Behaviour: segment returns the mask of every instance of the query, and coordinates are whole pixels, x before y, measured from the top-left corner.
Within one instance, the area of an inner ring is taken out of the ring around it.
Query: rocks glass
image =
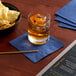
[[[50,24],[51,18],[49,13],[45,14],[40,13],[36,12],[38,13],[34,12],[31,12],[28,16],[28,39],[32,44],[39,45],[46,43],[49,39],[50,35]]]

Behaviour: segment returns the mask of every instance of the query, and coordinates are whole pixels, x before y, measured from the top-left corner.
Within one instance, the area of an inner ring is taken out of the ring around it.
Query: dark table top
[[[20,22],[18,26],[15,31],[14,31],[8,35],[4,37],[0,38],[0,52],[3,51],[18,51],[8,43],[9,41],[14,39],[19,36],[27,32],[27,28],[28,24],[27,20],[27,16],[30,11],[32,11],[32,9],[42,9],[46,12],[50,12],[52,21],[51,20],[51,25],[52,27],[50,31],[51,31],[51,35],[58,39],[59,40],[64,43],[64,48],[62,48],[52,54],[49,55],[43,59],[36,63],[31,62],[30,60],[23,55],[22,54],[18,54],[4,55],[0,55],[0,76],[34,76],[44,67],[51,61],[61,52],[74,40],[76,39],[76,31],[71,30],[69,29],[58,27],[59,22],[58,22],[54,20],[56,16],[55,17],[55,12],[57,11],[66,4],[72,0],[2,0],[3,2],[5,1],[14,5],[21,11],[22,17]]]

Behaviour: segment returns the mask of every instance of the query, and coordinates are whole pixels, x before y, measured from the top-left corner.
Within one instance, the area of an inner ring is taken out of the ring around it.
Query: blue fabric
[[[24,34],[13,40],[9,42],[9,43],[20,51],[26,50],[24,51],[35,50],[41,50],[39,52],[31,53],[25,53],[23,54],[33,62],[36,63],[37,62],[48,55],[56,51],[65,45],[53,37],[51,36],[50,35],[50,39],[46,44],[40,45],[34,45],[29,42],[27,38],[28,33],[27,33],[25,34]]]
[[[71,26],[69,27],[74,26],[76,29],[76,24],[69,21],[59,16],[58,15],[55,19],[55,20],[65,23],[65,24],[69,24]]]
[[[73,0],[67,4],[58,11],[55,13],[58,15],[74,23],[76,23],[76,0]]]
[[[76,27],[71,26],[63,23],[60,23],[59,26],[61,27],[68,28],[74,30],[76,30]]]

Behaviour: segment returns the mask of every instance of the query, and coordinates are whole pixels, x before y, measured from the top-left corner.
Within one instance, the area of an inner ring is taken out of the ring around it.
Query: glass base
[[[37,39],[29,35],[28,34],[28,39],[32,44],[39,45],[44,44],[48,41],[50,36],[47,37],[42,39]]]

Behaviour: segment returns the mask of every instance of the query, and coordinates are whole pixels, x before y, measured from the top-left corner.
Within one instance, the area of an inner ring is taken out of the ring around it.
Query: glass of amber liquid
[[[44,15],[46,14],[36,13],[30,13],[28,16],[28,39],[32,44],[39,45],[44,44],[49,40],[50,34],[50,22],[51,18],[50,20],[50,14]]]

